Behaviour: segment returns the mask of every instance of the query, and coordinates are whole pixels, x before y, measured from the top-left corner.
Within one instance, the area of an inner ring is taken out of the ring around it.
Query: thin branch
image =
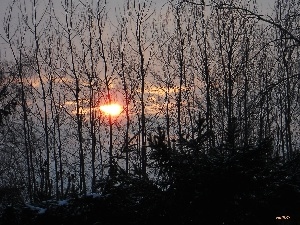
[[[260,15],[245,8],[236,6],[223,4],[218,6],[219,9],[230,9],[243,11],[259,20],[263,21],[271,25],[272,25],[277,28],[281,31],[288,35],[288,36],[300,45],[300,39],[293,34],[288,30],[281,25],[275,22],[271,19],[268,19],[266,18],[262,15]]]

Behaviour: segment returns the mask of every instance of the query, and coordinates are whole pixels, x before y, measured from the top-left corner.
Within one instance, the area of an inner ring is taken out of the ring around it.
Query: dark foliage
[[[230,225],[277,224],[276,216],[287,215],[291,217],[288,224],[296,224],[299,219],[298,212],[300,205],[299,184],[300,186],[299,165],[300,156],[295,156],[293,160],[283,163],[281,159],[272,155],[273,150],[272,140],[267,139],[252,145],[237,147],[232,152],[232,146],[226,145],[209,149],[203,146],[203,142],[206,138],[200,135],[209,135],[205,131],[193,140],[182,140],[176,148],[169,148],[165,142],[163,130],[159,129],[158,135],[149,139],[152,149],[151,154],[152,166],[157,168],[159,174],[157,179],[144,178],[127,174],[120,169],[116,169],[114,175],[107,180],[101,195],[97,197],[89,196],[69,199],[67,204],[60,205],[56,202],[44,202],[34,205],[39,208],[25,206],[16,206],[11,205],[5,208],[0,219],[0,224],[14,224],[37,225],[42,224],[71,225],[84,224],[89,225],[102,224],[106,225],[123,224],[171,224],[176,225],[201,224],[218,225],[225,224]],[[45,209],[41,214],[40,208]]]

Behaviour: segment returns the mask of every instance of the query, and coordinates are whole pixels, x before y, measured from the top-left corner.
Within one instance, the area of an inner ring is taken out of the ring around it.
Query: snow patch
[[[47,209],[35,206],[28,204],[25,205],[30,209],[34,211],[37,211],[38,214],[44,214],[45,213]]]
[[[69,200],[62,200],[58,201],[58,206],[61,206],[68,205]]]
[[[86,196],[88,196],[89,197],[96,198],[100,198],[103,196],[101,194],[97,193],[92,193]]]

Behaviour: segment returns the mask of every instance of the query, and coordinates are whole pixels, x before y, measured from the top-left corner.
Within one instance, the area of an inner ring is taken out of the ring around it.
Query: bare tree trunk
[[[140,69],[139,71],[141,79],[141,133],[142,145],[141,152],[142,172],[143,176],[146,176],[146,165],[147,161],[146,148],[146,127],[145,108],[145,102],[144,98],[145,90],[145,78],[144,61],[144,57],[142,48],[141,37],[141,25],[140,18],[138,18],[137,23],[137,36],[138,46],[140,61]]]
[[[47,98],[44,81],[43,80],[40,65],[39,55],[40,51],[40,46],[39,41],[40,37],[38,35],[38,27],[37,20],[38,22],[37,13],[37,4],[36,0],[34,0],[33,3],[34,12],[33,18],[34,24],[34,32],[35,44],[34,55],[35,59],[36,73],[38,74],[41,86],[42,92],[43,105],[44,117],[44,129],[45,139],[46,155],[46,159],[45,164],[46,162],[45,181],[45,192],[46,196],[51,196],[51,192],[50,173],[50,149],[49,136],[48,123],[47,106],[47,102],[46,98]]]
[[[6,41],[11,51],[14,60],[17,66],[17,75],[20,81],[21,104],[23,116],[22,120],[22,124],[24,139],[24,145],[26,158],[27,180],[27,192],[30,202],[33,202],[35,198],[36,186],[35,173],[32,156],[32,150],[31,145],[32,145],[29,133],[29,128],[28,115],[26,93],[26,87],[23,68],[24,68],[23,61],[24,35],[23,31],[18,29],[14,30],[11,29],[12,19],[12,12],[16,5],[15,0],[9,7],[7,16],[4,18],[5,20],[4,28]],[[13,39],[18,32],[20,33],[20,37],[17,37],[17,41],[20,45],[15,52],[14,48],[14,44]],[[21,27],[23,20],[19,19],[17,24]],[[10,34],[13,33],[13,35]]]
[[[60,115],[56,112],[57,119],[56,123],[57,121],[58,133],[58,139],[59,147],[58,145],[59,157],[59,162],[60,166],[59,170],[60,174],[60,179],[61,197],[63,197],[64,185],[63,178],[64,176],[62,160],[62,143],[61,138],[60,121]],[[59,97],[59,105],[61,104],[60,101],[61,103],[60,98],[60,94]]]
[[[124,146],[124,150],[126,155],[125,164],[125,170],[127,174],[129,171],[129,131],[130,125],[129,106],[130,101],[129,96],[129,90],[125,76],[125,70],[124,53],[125,52],[121,51],[121,74],[123,82],[123,88],[125,96],[125,108],[126,120],[126,124]],[[121,32],[121,45],[123,41],[123,35]]]
[[[71,70],[75,80],[75,92],[76,112],[77,128],[79,147],[79,155],[80,177],[80,189],[83,194],[86,194],[86,188],[85,167],[84,153],[83,146],[82,126],[83,120],[83,116],[81,111],[80,110],[81,106],[80,105],[80,80],[77,73],[75,63],[75,53],[73,49],[73,43],[71,35],[71,30],[73,29],[73,25],[72,21],[73,17],[73,0],[70,0],[70,4],[68,0],[65,3],[66,10],[66,14],[65,21],[67,26],[68,44],[70,50],[71,60]]]
[[[100,6],[100,2],[98,2],[97,9],[97,21],[99,40],[98,55],[99,53],[101,57],[103,62],[104,70],[104,78],[106,91],[108,103],[110,106],[112,103],[112,99],[110,87],[110,81],[108,73],[108,66],[107,57],[105,53],[104,41],[103,36],[103,19],[101,14],[103,9]],[[114,176],[113,171],[113,127],[112,118],[111,114],[108,115],[109,129],[109,176]]]
[[[22,54],[20,50],[18,70],[18,74],[20,79],[21,87],[22,110],[23,112],[23,127],[24,137],[26,156],[27,174],[28,178],[27,189],[29,197],[30,202],[32,202],[34,198],[34,192],[33,185],[31,184],[35,183],[35,179],[33,178],[31,174],[34,173],[32,164],[32,159],[31,148],[29,147],[30,143],[28,142],[30,142],[28,134],[28,119],[26,103],[26,99],[24,83],[23,79],[22,62]]]
[[[92,192],[96,192],[96,170],[95,166],[96,154],[96,123],[97,117],[96,119],[95,105],[94,80],[96,79],[95,62],[95,54],[93,48],[93,39],[95,38],[93,35],[94,25],[93,14],[88,14],[88,32],[89,38],[88,49],[90,57],[89,62],[86,62],[86,57],[84,54],[84,64],[90,63],[90,72],[87,72],[88,79],[89,85],[89,114],[90,126],[91,148],[91,152],[92,180]],[[82,43],[83,46],[86,43]],[[84,42],[84,40],[81,41]]]
[[[178,130],[179,142],[181,142],[183,137],[182,136],[182,120],[181,116],[182,102],[182,92],[184,77],[184,72],[185,74],[184,67],[184,38],[182,32],[180,14],[179,10],[180,12],[179,6],[177,6],[176,11],[176,24],[177,36],[179,40],[178,47],[177,58],[179,65],[179,88],[178,95],[176,100],[177,108],[177,120]]]
[[[147,137],[146,126],[146,115],[145,111],[146,101],[145,91],[146,87],[145,88],[146,82],[146,74],[145,51],[145,47],[142,39],[145,32],[143,24],[147,19],[147,16],[145,12],[147,11],[145,3],[138,2],[136,11],[136,21],[135,32],[137,44],[138,62],[139,64],[138,75],[141,80],[140,97],[141,104],[141,108],[140,127],[139,125],[140,130],[139,132],[141,135],[141,172],[143,177],[147,177],[147,152],[146,141]],[[136,7],[134,1],[134,8]]]

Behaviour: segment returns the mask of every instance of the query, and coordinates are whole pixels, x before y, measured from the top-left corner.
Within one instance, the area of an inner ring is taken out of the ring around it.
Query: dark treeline
[[[21,1],[14,1],[8,9],[4,19],[5,35],[1,36],[9,48],[7,55],[11,55],[11,59],[1,59],[0,70],[0,191],[2,222],[21,224],[20,220],[10,220],[16,212],[25,217],[22,224],[39,224],[52,219],[54,224],[66,224],[70,218],[73,224],[112,224],[126,221],[130,224],[155,224],[161,221],[172,224],[271,224],[276,222],[276,216],[290,216],[296,224],[297,216],[296,210],[299,206],[299,147],[300,115],[299,48],[300,2],[276,0],[271,16],[261,11],[255,1],[170,1],[158,10],[152,1],[128,1],[111,16],[106,1],[86,2],[67,0],[59,4],[50,0],[46,3],[36,0],[25,4]],[[99,105],[117,103],[122,104],[123,110],[119,116],[108,116],[99,111]],[[24,204],[24,202],[47,209],[45,213],[37,214],[11,206]],[[60,206],[53,202],[69,198],[69,204]],[[87,215],[81,220],[77,214],[67,218],[75,210]],[[91,198],[91,193],[100,194],[100,198]],[[84,210],[79,204],[87,205]]]

